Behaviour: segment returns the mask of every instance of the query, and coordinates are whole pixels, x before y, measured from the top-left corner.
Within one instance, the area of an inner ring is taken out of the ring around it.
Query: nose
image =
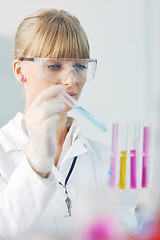
[[[76,72],[74,67],[71,67],[66,74],[64,79],[63,79],[62,83],[66,85],[72,85],[76,84],[77,81],[76,76]]]

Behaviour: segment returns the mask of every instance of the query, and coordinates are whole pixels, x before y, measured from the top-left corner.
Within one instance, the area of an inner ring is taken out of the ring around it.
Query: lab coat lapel
[[[66,176],[69,170],[69,165],[70,167],[75,156],[79,156],[87,152],[88,151],[86,147],[84,145],[82,139],[77,139],[70,148],[65,155],[59,167],[59,171],[54,165],[52,169],[57,180],[57,181],[62,183],[63,184],[64,184]],[[66,169],[65,163],[68,161],[67,166],[68,166]],[[79,159],[80,158],[77,158],[77,162]],[[62,174],[63,171],[63,176]]]
[[[67,152],[65,156],[64,157],[63,162],[70,158],[75,158],[73,157],[78,156],[87,152],[88,150],[86,147],[86,145],[85,147],[81,138],[76,139],[75,141]]]

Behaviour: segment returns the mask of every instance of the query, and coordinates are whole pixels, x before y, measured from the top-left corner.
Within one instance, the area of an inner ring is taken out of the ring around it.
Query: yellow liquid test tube
[[[119,189],[125,189],[126,185],[126,172],[127,156],[127,151],[121,151],[120,166],[120,176],[119,185]]]

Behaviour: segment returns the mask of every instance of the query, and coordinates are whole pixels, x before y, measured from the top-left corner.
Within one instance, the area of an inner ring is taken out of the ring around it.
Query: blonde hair
[[[67,12],[62,10],[50,9],[41,9],[29,15],[23,20],[18,29],[16,34],[15,41],[15,58],[24,57],[32,57],[43,58],[47,57],[58,58],[89,58],[90,51],[89,46],[88,40],[86,34],[79,21],[76,17],[71,15]]]

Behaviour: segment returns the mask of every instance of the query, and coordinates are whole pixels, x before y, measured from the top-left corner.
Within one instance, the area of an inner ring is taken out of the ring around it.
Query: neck
[[[57,149],[57,153],[54,163],[55,161],[55,166],[57,166],[62,150],[65,139],[68,132],[67,125],[67,113],[64,113],[60,115],[60,118],[58,122],[57,121],[56,137]]]
[[[67,126],[67,113],[65,112],[66,113],[62,113],[60,116],[60,118],[57,123],[56,138],[57,146],[62,145],[63,145],[64,141],[68,131]]]

